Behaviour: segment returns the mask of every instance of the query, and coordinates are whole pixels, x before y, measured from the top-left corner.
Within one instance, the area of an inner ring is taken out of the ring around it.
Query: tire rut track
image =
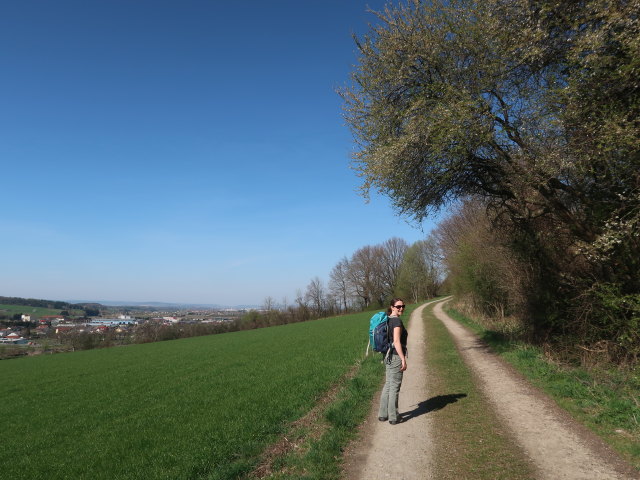
[[[477,377],[479,386],[500,418],[511,431],[523,450],[537,468],[539,479],[619,480],[640,478],[638,472],[626,463],[598,437],[573,419],[545,394],[534,387],[485,347],[475,335],[446,315],[442,308],[445,301],[435,304],[434,314],[446,327],[452,336],[465,362]]]

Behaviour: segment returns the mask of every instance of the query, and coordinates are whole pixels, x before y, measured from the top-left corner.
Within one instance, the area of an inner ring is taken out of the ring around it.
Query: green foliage
[[[583,302],[580,306],[580,312],[583,322],[576,322],[575,328],[580,339],[591,345],[599,346],[607,355],[607,360],[613,360],[626,363],[636,363],[640,355],[640,294],[622,294],[620,285],[612,284],[594,284],[591,290],[585,294]],[[609,340],[604,343],[603,338]]]
[[[458,209],[447,219],[439,224],[435,234],[444,253],[446,264],[450,273],[449,281],[453,291],[457,296],[466,298],[473,307],[483,315],[495,316],[502,319],[506,316],[526,314],[526,298],[529,293],[527,271],[511,249],[504,243],[504,236],[500,237],[500,231],[490,224],[486,211],[486,205],[481,202],[469,200],[461,203]]]
[[[461,245],[457,254],[451,261],[458,265],[459,269],[458,273],[454,279],[454,292],[459,293],[472,293],[476,305],[483,313],[492,314],[496,312],[495,307],[502,304],[505,297],[505,293],[501,286],[500,278],[500,273],[497,269],[495,263],[484,261],[470,245]]]
[[[257,328],[261,326],[260,315],[256,310],[251,310],[243,315],[240,321],[240,327],[244,329],[248,329]]]
[[[0,296],[0,303],[11,305],[18,305],[26,307],[33,307],[56,310],[66,309],[70,309],[74,307],[73,305],[66,302],[58,301],[15,297],[8,297]]]
[[[405,253],[398,273],[396,287],[395,285],[396,295],[415,303],[422,299],[434,297],[437,294],[442,282],[441,275],[442,270],[439,251],[435,240],[432,236],[425,240],[419,241],[410,246]]]
[[[285,429],[286,425],[309,410],[323,393],[352,367],[365,351],[368,313],[278,327],[172,341],[0,362],[0,374],[5,380],[0,388],[0,415],[5,421],[4,449],[12,453],[0,459],[0,470],[11,479],[66,478],[206,478],[229,479],[251,470],[263,448]]]

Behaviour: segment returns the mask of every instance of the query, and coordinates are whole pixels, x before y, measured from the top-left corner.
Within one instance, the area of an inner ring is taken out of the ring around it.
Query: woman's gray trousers
[[[386,380],[382,392],[380,400],[379,415],[380,418],[386,418],[390,421],[398,421],[398,401],[399,393],[403,377],[403,372],[401,371],[402,361],[398,355],[394,354],[390,356],[390,362],[385,361],[386,369]]]

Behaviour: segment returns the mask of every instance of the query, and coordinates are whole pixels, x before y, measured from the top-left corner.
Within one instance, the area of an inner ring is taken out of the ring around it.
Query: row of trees
[[[410,245],[405,240],[395,237],[379,245],[362,247],[353,253],[350,258],[344,257],[332,268],[327,286],[319,277],[314,277],[304,290],[299,290],[293,303],[284,300],[279,304],[271,297],[266,298],[261,311],[251,310],[237,320],[214,324],[199,323],[168,325],[146,322],[124,332],[110,330],[103,334],[75,331],[55,336],[60,343],[76,350],[111,347],[111,346],[162,341],[195,336],[216,334],[300,322],[332,315],[374,307],[383,308],[392,297],[400,296],[414,302],[435,296],[442,286],[444,275],[442,259],[434,236]]]
[[[349,258],[343,257],[330,271],[329,280],[326,285],[319,277],[314,277],[304,290],[299,290],[293,303],[289,304],[286,299],[279,305],[271,296],[266,299],[263,306],[264,313],[251,312],[245,316],[242,323],[245,328],[250,328],[302,321],[352,311],[357,311],[373,307],[383,308],[392,297],[399,296],[413,302],[435,296],[443,283],[444,275],[442,260],[435,237],[430,237],[410,245],[403,239],[394,237],[378,245],[369,245],[359,248]]]
[[[123,331],[111,329],[101,333],[77,330],[58,334],[50,334],[56,345],[48,343],[41,338],[39,342],[47,352],[59,349],[83,350],[133,344],[171,340],[196,336],[216,334],[300,322],[332,315],[375,307],[383,308],[393,296],[400,296],[412,302],[435,296],[441,286],[444,277],[442,260],[434,237],[409,245],[402,239],[394,237],[379,245],[361,247],[349,257],[344,257],[332,268],[327,286],[319,277],[314,277],[304,290],[299,290],[293,303],[289,303],[286,299],[279,305],[271,296],[265,299],[262,311],[252,310],[236,320],[217,323],[181,323],[174,325],[166,325],[149,321]],[[0,357],[30,353],[27,348],[3,348]]]
[[[389,196],[400,213],[420,219],[455,203],[458,209],[439,234],[457,292],[469,294],[481,310],[509,312],[523,320],[533,340],[577,345],[584,350],[601,351],[617,362],[636,361],[640,353],[640,56],[640,0],[485,0],[414,0],[378,13],[379,23],[357,42],[361,58],[352,75],[352,86],[343,89],[346,117],[359,146],[353,165],[363,180],[364,195],[372,188]]]
[[[140,343],[163,341],[194,336],[207,335],[300,322],[332,315],[374,307],[383,308],[393,296],[400,296],[412,302],[435,296],[441,286],[444,276],[442,262],[435,239],[431,237],[410,245],[402,239],[394,237],[379,245],[362,247],[353,253],[350,258],[344,257],[332,268],[327,286],[319,277],[314,277],[304,290],[299,290],[292,304],[285,299],[279,304],[271,297],[266,298],[261,312],[252,310],[236,320],[219,323],[196,323],[168,325],[152,322],[146,322],[124,331],[110,329],[106,332],[98,333],[76,329],[69,332],[51,335],[52,344],[41,338],[39,342],[45,345],[44,350],[48,352],[58,349],[82,350]],[[2,348],[1,356],[12,356],[30,353],[25,347]],[[18,313],[16,320],[21,319]],[[25,326],[36,325],[25,323]]]

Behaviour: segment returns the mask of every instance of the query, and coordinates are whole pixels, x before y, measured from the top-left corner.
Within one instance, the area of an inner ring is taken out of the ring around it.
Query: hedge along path
[[[404,421],[393,426],[386,422],[378,421],[377,416],[379,403],[377,397],[368,419],[362,427],[359,440],[350,446],[345,453],[343,468],[343,478],[350,480],[377,480],[381,479],[418,480],[434,478],[432,453],[434,449],[431,418],[427,414],[426,400],[429,398],[425,381],[426,371],[424,356],[424,324],[422,320],[423,309],[428,305],[435,302],[435,300],[417,308],[412,312],[408,326],[408,348],[407,370],[404,374],[399,400],[399,411]]]
[[[467,365],[474,371],[479,385],[496,413],[503,421],[536,469],[536,478],[554,480],[560,479],[605,480],[639,479],[638,472],[622,461],[604,442],[558,407],[549,397],[535,388],[486,348],[475,335],[449,317],[442,309],[445,300],[435,305],[434,314],[448,329]]]

